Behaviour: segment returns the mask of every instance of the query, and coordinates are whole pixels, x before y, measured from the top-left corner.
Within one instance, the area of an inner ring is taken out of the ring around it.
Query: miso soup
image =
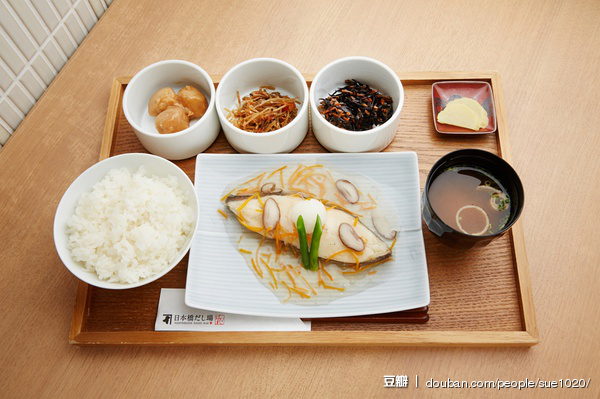
[[[431,182],[429,193],[429,201],[434,211],[444,223],[456,230],[466,234],[475,236],[495,234],[505,226],[509,218],[511,205],[509,196],[505,188],[491,174],[484,170],[468,166],[455,166],[445,170]]]

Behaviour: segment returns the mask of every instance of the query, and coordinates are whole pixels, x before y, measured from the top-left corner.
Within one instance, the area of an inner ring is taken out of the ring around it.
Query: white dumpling
[[[325,207],[319,200],[313,199],[309,199],[295,204],[291,211],[292,221],[296,223],[300,215],[302,215],[307,235],[313,233],[315,227],[317,216],[319,216],[323,226],[326,222],[327,215]]]

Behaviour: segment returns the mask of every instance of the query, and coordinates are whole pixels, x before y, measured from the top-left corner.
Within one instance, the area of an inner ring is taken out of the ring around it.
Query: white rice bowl
[[[174,260],[186,243],[195,222],[195,210],[180,186],[178,180],[175,176],[160,177],[147,174],[143,165],[132,174],[127,168],[111,169],[102,180],[94,185],[91,192],[83,193],[77,202],[74,215],[67,222],[67,245],[74,260],[82,263],[86,269],[96,273],[101,280],[110,282],[131,284],[160,273]]]

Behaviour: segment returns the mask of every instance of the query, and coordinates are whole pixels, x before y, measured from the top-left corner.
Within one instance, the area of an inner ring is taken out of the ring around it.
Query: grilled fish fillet
[[[365,244],[365,249],[360,253],[354,253],[354,257],[349,251],[337,253],[348,249],[339,238],[338,231],[340,224],[347,223],[354,226],[355,217],[348,213],[339,209],[329,208],[319,247],[319,258],[335,262],[343,266],[355,266],[357,257],[361,265],[366,265],[385,260],[391,256],[391,251],[385,243],[367,227],[359,221],[354,228],[357,234],[361,237]],[[273,230],[268,232],[264,229],[262,217],[262,204],[257,198],[253,198],[248,201],[249,196],[231,196],[226,199],[227,205],[245,227],[268,238],[274,238]],[[299,242],[296,234],[287,234],[296,232],[295,224],[291,217],[291,211],[294,205],[305,199],[294,195],[268,195],[260,198],[264,202],[271,197],[277,202],[280,212],[279,229],[280,241],[294,246],[299,249]]]

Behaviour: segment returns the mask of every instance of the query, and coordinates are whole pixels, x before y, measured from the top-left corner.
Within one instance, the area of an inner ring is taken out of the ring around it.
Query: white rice
[[[111,282],[134,283],[160,272],[172,262],[186,242],[193,226],[195,213],[190,202],[181,189],[175,176],[161,177],[147,175],[142,165],[136,172],[132,173],[126,169],[113,169],[99,182],[93,186],[92,192],[82,195],[77,204],[75,213],[67,223],[67,233],[69,237],[69,247],[74,260],[82,262],[88,270],[96,272],[100,279]]]

